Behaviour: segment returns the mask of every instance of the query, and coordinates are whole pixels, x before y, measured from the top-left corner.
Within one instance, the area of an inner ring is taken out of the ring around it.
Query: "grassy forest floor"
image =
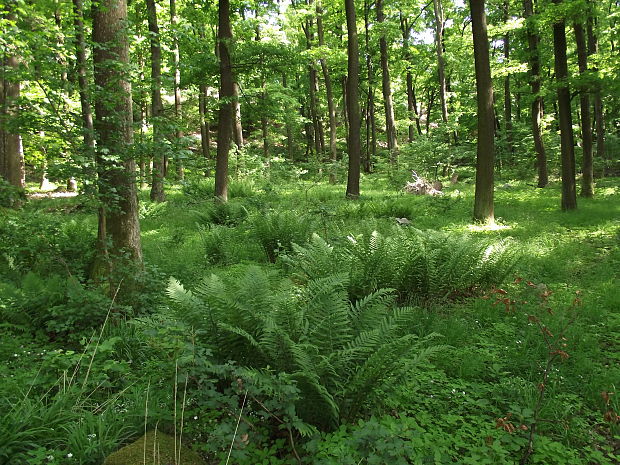
[[[343,186],[311,181],[232,181],[228,205],[214,206],[211,180],[194,179],[169,188],[167,203],[149,203],[147,191],[141,192],[141,229],[146,271],[128,270],[115,282],[131,282],[114,302],[86,279],[93,259],[97,209],[82,197],[32,199],[19,211],[2,210],[0,220],[0,464],[99,464],[113,451],[153,428],[180,437],[209,463],[262,464],[519,464],[612,464],[620,462],[620,269],[620,184],[617,178],[598,180],[595,199],[580,199],[577,212],[561,213],[559,183],[540,190],[523,181],[509,181],[496,187],[496,226],[472,225],[473,183],[464,181],[437,198],[404,195],[398,184],[375,175],[363,178],[360,200],[345,201]],[[406,218],[411,224],[399,225],[395,218]]]

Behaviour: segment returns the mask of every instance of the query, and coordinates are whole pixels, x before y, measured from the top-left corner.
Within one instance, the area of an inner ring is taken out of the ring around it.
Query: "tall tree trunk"
[[[505,137],[509,153],[514,155],[513,132],[512,112],[511,95],[511,75],[507,74],[504,79],[504,110],[505,132]],[[508,64],[510,57],[510,39],[508,31],[504,36],[503,41],[503,46],[504,58],[507,64]],[[505,0],[504,5],[504,19],[506,23],[509,18],[509,4],[508,0]]]
[[[603,104],[600,89],[597,88],[594,94],[594,109],[595,127],[596,135],[597,157],[602,160],[606,158],[605,149],[605,129],[603,113]],[[588,51],[589,55],[598,53],[598,41],[594,30],[596,14],[595,6],[595,2],[588,2],[592,9],[589,17],[587,26],[588,42]]]
[[[330,135],[329,150],[332,161],[337,161],[336,130],[336,112],[334,100],[332,83],[326,59],[321,57],[320,62],[325,85],[329,119],[329,129]],[[320,48],[324,46],[323,13],[320,0],[317,3],[317,29],[319,44]]]
[[[413,142],[415,136],[414,121],[418,136],[422,134],[420,123],[420,119],[417,105],[413,75],[411,69],[411,54],[409,50],[409,37],[411,30],[411,26],[408,22],[407,18],[400,12],[400,24],[403,40],[403,44],[404,56],[407,62],[406,81],[408,115],[410,122],[408,129],[408,138],[409,142]]]
[[[207,105],[208,89],[206,84],[199,84],[199,112],[201,136],[201,150],[204,160],[206,168],[205,171],[205,177],[210,175],[209,165],[211,157],[210,150],[210,130],[209,119],[207,115]]]
[[[531,123],[535,149],[536,153],[536,163],[538,174],[538,188],[544,188],[548,183],[547,160],[542,135],[543,99],[540,93],[541,85],[540,58],[538,48],[540,38],[534,31],[534,27],[530,22],[527,27],[527,34],[529,49],[529,56],[530,80],[531,90],[534,97],[531,107]],[[523,0],[524,16],[526,20],[534,14],[533,5],[533,0]]]
[[[180,51],[178,37],[178,33],[176,30],[177,21],[176,8],[176,0],[170,0],[170,23],[173,36],[173,61],[174,83],[174,89],[175,103],[174,108],[177,127],[175,137],[180,140],[183,136],[183,132],[180,126],[182,121],[182,107],[180,83],[181,76],[180,73]],[[182,158],[177,158],[176,163],[177,177],[180,179],[184,179],[184,167]]]
[[[590,99],[587,87],[583,86],[580,90],[580,110],[582,141],[583,151],[581,196],[588,198],[594,196],[593,165],[593,149],[592,130],[590,110]],[[583,25],[575,21],[574,28],[578,58],[579,73],[583,75],[587,72],[587,47],[585,33]]]
[[[146,0],[148,24],[150,40],[151,70],[151,113],[153,125],[153,140],[155,148],[153,155],[153,159],[152,182],[150,194],[150,199],[155,202],[161,202],[165,201],[164,183],[165,171],[165,163],[163,154],[162,113],[163,108],[161,94],[161,51],[159,29],[157,22],[157,13],[155,0]]]
[[[377,146],[376,141],[375,101],[374,90],[374,73],[373,64],[370,46],[369,21],[369,14],[370,6],[367,0],[365,0],[364,9],[365,36],[366,56],[367,80],[368,85],[367,90],[366,117],[366,147],[364,161],[363,165],[365,174],[372,172],[372,160],[376,159],[376,150]]]
[[[289,118],[285,118],[285,129],[287,141],[287,156],[289,160],[293,160],[294,156],[294,147],[293,132],[291,123]],[[288,89],[287,82],[286,72],[282,72],[282,84],[283,88]],[[290,108],[286,108],[286,113],[289,114]]]
[[[228,155],[231,142],[234,114],[233,101],[235,93],[235,84],[232,71],[232,62],[229,48],[233,38],[230,21],[230,0],[220,0],[218,6],[218,35],[220,82],[220,90],[219,94],[220,104],[218,123],[217,155],[216,164],[215,197],[222,202],[228,202]]]
[[[7,123],[18,115],[17,102],[20,96],[20,83],[15,76],[11,76],[12,72],[17,70],[19,64],[15,51],[10,50],[10,45],[0,54],[2,74],[0,78],[0,176],[12,185],[21,188],[25,188],[25,173],[23,152],[21,136],[17,130]],[[10,9],[11,5],[7,3],[6,8],[9,10],[5,18],[10,21],[15,21],[17,15]]]
[[[448,118],[447,99],[446,94],[447,90],[446,86],[445,67],[445,60],[443,56],[443,44],[444,22],[444,15],[441,0],[433,0],[435,20],[435,38],[438,67],[439,88],[442,120],[444,123],[448,123]]]
[[[241,115],[241,109],[239,91],[239,87],[238,82],[235,81],[233,84],[233,98],[234,120],[231,122],[234,140],[235,145],[239,148],[243,148],[244,144],[243,131]]]
[[[397,164],[398,156],[397,155],[398,146],[393,106],[391,86],[388,61],[389,60],[387,43],[385,35],[383,34],[379,37],[380,55],[380,59],[382,71],[382,90],[383,94],[386,123],[386,133],[388,150],[390,151],[390,160],[392,164]],[[385,15],[383,9],[383,0],[376,0],[376,10],[377,20],[379,24],[383,24],[385,20]]]
[[[95,119],[94,126],[98,136],[96,158],[99,177],[99,194],[103,206],[99,211],[99,235],[98,260],[93,273],[96,277],[105,272],[114,271],[115,258],[122,258],[123,262],[128,256],[141,267],[142,256],[138,215],[138,205],[135,182],[135,161],[127,155],[133,139],[132,128],[132,109],[131,86],[129,79],[129,48],[127,38],[127,6],[125,0],[101,0],[93,9],[93,46],[94,76],[95,84],[99,90],[95,98]]]
[[[347,85],[346,89],[347,97],[347,110],[349,121],[348,148],[349,163],[348,164],[348,176],[346,194],[347,198],[358,198],[360,194],[360,162],[361,154],[360,131],[359,84],[359,59],[357,30],[355,5],[354,0],[345,0],[345,7],[347,26],[348,39],[347,50],[348,61],[347,74]]]
[[[425,126],[427,136],[428,135],[430,130],[431,115],[433,104],[434,106],[434,101],[436,93],[435,89],[428,88],[427,91],[427,101],[426,122]]]
[[[318,79],[313,59],[308,63],[309,89],[309,94],[310,98],[309,107],[313,126],[314,142],[315,150],[318,158],[324,151],[324,137],[322,124],[318,108],[318,101],[317,97],[318,89]],[[303,28],[306,38],[306,47],[309,52],[312,48],[313,35],[312,30],[312,21],[308,19]],[[312,5],[312,1],[309,1],[308,5]]]
[[[557,85],[557,94],[561,141],[562,187],[562,198],[561,205],[563,211],[577,209],[576,193],[575,170],[574,142],[572,126],[572,119],[568,79],[567,52],[567,47],[564,18],[553,24],[554,60],[554,66]],[[554,0],[554,4],[560,4],[563,0]]]
[[[494,218],[494,125],[493,92],[489,55],[489,45],[487,33],[486,17],[484,7],[484,0],[470,0],[476,77],[477,102],[478,114],[478,130],[477,153],[476,180],[474,208],[474,220],[478,221],[493,222]]]

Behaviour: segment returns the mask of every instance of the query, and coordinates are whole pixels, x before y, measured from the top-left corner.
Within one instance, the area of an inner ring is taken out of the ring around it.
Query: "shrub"
[[[248,211],[242,204],[231,202],[215,202],[208,205],[204,210],[195,212],[199,223],[205,225],[216,224],[214,225],[234,226],[244,221],[248,215]]]
[[[253,217],[252,224],[253,234],[264,250],[270,262],[275,263],[277,257],[284,251],[292,251],[292,243],[305,243],[308,239],[310,235],[312,226],[308,219],[292,212],[270,212]]]
[[[0,207],[12,208],[19,207],[26,199],[26,195],[24,189],[19,188],[12,185],[4,179],[0,177]]]

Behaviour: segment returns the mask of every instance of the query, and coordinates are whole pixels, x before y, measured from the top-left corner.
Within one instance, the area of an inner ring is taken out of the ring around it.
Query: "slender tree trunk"
[[[337,158],[336,131],[336,113],[331,78],[326,59],[321,57],[320,62],[325,85],[329,119],[329,149],[331,160],[335,162]],[[324,46],[323,13],[320,0],[319,0],[316,7],[317,15],[317,29],[319,44],[320,48]],[[335,183],[335,177],[333,173],[330,176],[330,181]]]
[[[162,116],[162,112],[163,108],[161,94],[161,51],[159,29],[157,22],[157,13],[155,0],[146,0],[148,24],[150,36],[151,74],[151,113],[153,124],[153,138],[155,149],[153,155],[153,159],[152,182],[150,194],[150,199],[155,202],[161,202],[165,201],[164,183],[165,172],[163,151]]]
[[[243,131],[241,115],[241,109],[239,91],[239,87],[238,82],[235,81],[233,84],[233,98],[234,120],[230,123],[234,126],[232,128],[234,139],[234,143],[238,148],[242,148],[244,145]]]
[[[476,79],[478,118],[478,130],[477,153],[476,180],[474,208],[474,220],[478,221],[493,222],[494,218],[494,125],[493,92],[489,55],[489,45],[487,33],[486,17],[484,7],[484,0],[470,0],[472,23]]]
[[[382,90],[383,94],[386,123],[386,133],[388,150],[390,151],[390,160],[392,164],[397,164],[398,158],[397,150],[398,146],[393,106],[391,86],[388,61],[389,60],[387,43],[384,33],[379,37],[380,58],[382,73]],[[383,9],[383,0],[376,0],[376,8],[377,22],[382,25],[385,20],[385,15]]]
[[[135,161],[127,155],[129,146],[133,142],[131,85],[128,78],[129,50],[127,39],[127,6],[125,0],[101,0],[93,9],[93,40],[95,45],[93,53],[95,86],[100,90],[95,97],[95,111],[96,117],[94,125],[98,138],[96,158],[99,176],[99,194],[103,205],[99,211],[99,267],[95,266],[94,275],[98,276],[101,271],[105,272],[101,265],[106,266],[108,257],[112,259],[110,271],[114,269],[113,259],[129,257],[141,267],[142,257],[138,216],[138,206],[135,182]]]
[[[587,88],[585,86],[580,89],[580,109],[582,141],[583,151],[581,196],[588,198],[594,196],[593,163],[593,149],[592,130],[590,110],[590,100]],[[587,48],[585,32],[582,24],[575,22],[574,27],[578,58],[579,73],[583,75],[588,72],[587,65]]]
[[[561,142],[562,182],[562,198],[561,205],[563,211],[577,209],[576,193],[575,170],[574,142],[572,126],[572,119],[568,79],[567,52],[567,46],[565,30],[565,22],[563,19],[554,23],[553,28],[555,71],[557,86],[558,109],[559,115]],[[560,4],[563,0],[554,0],[554,4]]]
[[[365,36],[366,56],[367,82],[366,125],[366,145],[365,156],[363,165],[365,174],[372,172],[372,160],[376,159],[376,133],[375,110],[374,85],[374,73],[373,64],[370,46],[369,21],[369,14],[370,6],[367,0],[365,0],[364,9]]]
[[[285,127],[287,142],[287,156],[289,160],[293,160],[294,156],[294,143],[292,126],[289,118],[285,118]],[[282,84],[283,88],[288,89],[287,82],[286,72],[282,72]],[[287,114],[289,114],[290,108],[286,109]]]
[[[414,121],[418,136],[422,134],[420,122],[420,116],[418,111],[413,76],[411,68],[411,55],[409,49],[409,36],[411,31],[411,27],[401,11],[400,16],[400,23],[403,40],[403,44],[404,56],[407,61],[406,82],[408,114],[410,122],[408,129],[408,137],[410,143],[415,139]]]
[[[508,150],[510,154],[514,154],[513,133],[512,111],[511,96],[511,75],[507,74],[504,79],[504,110],[505,132],[505,136]],[[504,58],[507,64],[510,58],[510,40],[509,33],[505,33],[503,40],[503,46]],[[508,0],[505,0],[504,5],[504,19],[506,23],[508,20],[509,8],[509,4]]]
[[[603,106],[600,89],[597,88],[594,94],[594,113],[597,151],[596,154],[598,158],[602,160],[606,158],[605,149],[605,129],[603,113]],[[594,30],[596,13],[595,12],[595,3],[591,2],[588,2],[592,9],[589,17],[587,26],[588,42],[588,52],[590,55],[598,53],[598,41]]]
[[[210,150],[210,133],[209,120],[207,114],[207,105],[208,89],[206,84],[200,84],[199,89],[199,112],[201,136],[201,150],[205,163],[206,168],[205,171],[205,177],[210,175],[209,165],[211,157]]]
[[[5,70],[13,71],[17,69],[19,64],[16,54],[10,50],[11,46],[9,44],[0,57],[1,62],[0,89],[0,176],[12,185],[21,188],[25,188],[25,170],[21,134],[8,123],[18,115],[18,109],[17,102],[20,97],[20,82],[13,76],[7,76]],[[10,21],[15,21],[17,15],[10,9],[11,5],[7,3],[6,8],[9,10],[5,17]]]
[[[540,56],[539,57],[538,45],[540,40],[538,35],[534,32],[534,28],[532,24],[528,24],[527,30],[527,34],[529,49],[530,82],[532,94],[534,97],[531,107],[531,119],[532,131],[536,155],[536,164],[538,172],[538,188],[544,188],[548,183],[547,159],[542,136],[543,99],[540,93],[541,89]],[[526,20],[532,16],[534,12],[533,7],[533,0],[524,0],[524,16]]]
[[[182,101],[180,85],[180,81],[181,77],[180,72],[180,51],[178,38],[178,34],[176,30],[177,21],[176,8],[176,0],[170,0],[170,23],[173,36],[173,61],[174,83],[174,89],[175,103],[174,108],[177,127],[175,136],[177,140],[183,138],[183,132],[180,126],[182,121]],[[176,165],[177,177],[182,180],[184,177],[184,167],[182,158],[177,158]]]
[[[427,102],[426,121],[426,134],[428,135],[430,130],[431,114],[434,103],[435,96],[436,94],[435,89],[432,89],[428,88],[427,91],[427,96],[428,104]]]
[[[446,92],[447,94],[445,71],[445,60],[443,56],[443,44],[444,22],[444,15],[441,0],[433,0],[435,20],[435,36],[436,50],[438,65],[439,89],[442,120],[444,123],[448,123],[448,113]]]
[[[345,8],[347,24],[348,39],[347,52],[348,56],[347,81],[347,110],[349,121],[348,148],[349,161],[348,170],[348,177],[346,195],[349,198],[358,198],[360,194],[360,162],[361,154],[360,131],[359,84],[359,59],[357,30],[355,5],[354,0],[345,0]]]
[[[232,72],[232,62],[229,48],[233,38],[230,21],[230,0],[220,0],[218,5],[218,36],[220,79],[220,90],[219,94],[220,102],[218,125],[217,154],[216,167],[215,193],[216,199],[222,202],[228,202],[228,155],[230,147],[233,126],[234,110],[232,102],[235,94],[235,84]]]

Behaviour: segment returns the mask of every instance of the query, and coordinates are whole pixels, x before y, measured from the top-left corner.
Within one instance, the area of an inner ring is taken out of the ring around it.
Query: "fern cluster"
[[[385,384],[412,361],[426,342],[404,331],[413,317],[413,308],[394,308],[394,294],[388,290],[378,290],[352,303],[347,298],[348,278],[342,274],[325,276],[310,280],[302,287],[276,277],[258,267],[249,267],[242,276],[225,281],[212,274],[192,290],[187,290],[177,281],[171,280],[167,291],[174,304],[177,317],[193,327],[219,363],[233,360],[242,366],[288,374],[302,394],[296,412],[305,421],[324,428],[334,427],[342,418],[351,418],[364,403],[373,401],[373,393],[386,389]]]
[[[518,258],[518,251],[507,242],[494,243],[469,236],[435,231],[423,231],[412,228],[399,228],[389,235],[383,235],[378,232],[351,238],[345,246],[333,247],[316,235],[305,246],[295,245],[293,254],[286,257],[285,261],[293,270],[294,275],[300,282],[316,279],[334,273],[335,268],[346,274],[349,294],[352,300],[359,299],[367,293],[383,288],[395,289],[400,300],[421,304],[444,299],[470,295],[476,291],[500,284],[513,268]]]

